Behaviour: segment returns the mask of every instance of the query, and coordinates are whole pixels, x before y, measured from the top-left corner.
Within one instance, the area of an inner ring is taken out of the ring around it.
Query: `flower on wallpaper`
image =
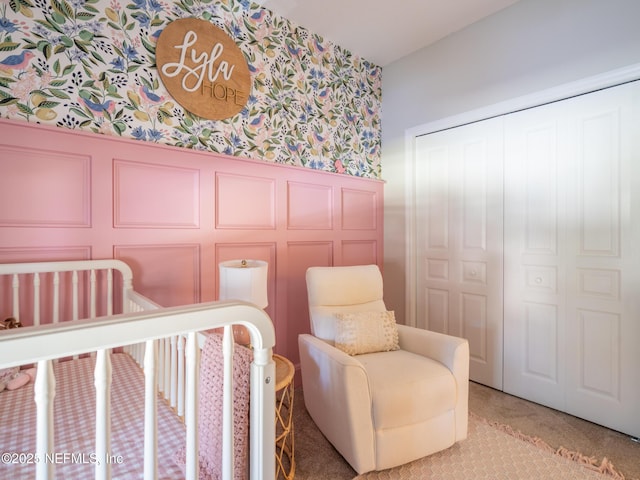
[[[380,177],[380,136],[381,69],[312,33],[245,0],[4,0],[0,7],[0,113],[3,117],[51,123],[67,128],[76,128],[183,147],[242,156],[327,171],[376,178]],[[236,41],[246,57],[253,81],[252,92],[244,109],[232,118],[215,122],[199,118],[177,105],[160,82],[155,65],[155,48],[158,36],[169,22],[182,17],[195,17],[211,21]]]

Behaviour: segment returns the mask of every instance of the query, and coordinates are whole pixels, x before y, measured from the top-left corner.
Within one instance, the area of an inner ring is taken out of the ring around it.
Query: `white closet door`
[[[504,390],[632,435],[640,435],[640,347],[640,265],[638,252],[640,243],[640,150],[637,139],[640,105],[637,85],[629,84],[508,116],[505,121],[505,353]]]
[[[463,337],[469,340],[471,357],[470,376],[472,380],[500,389],[502,385],[502,193],[502,118],[498,118],[416,138],[416,169],[415,188],[416,194],[417,296],[417,327]]]
[[[566,277],[566,224],[570,221],[565,198],[565,185],[569,176],[577,173],[567,161],[567,126],[558,103],[510,115],[505,122],[505,193],[504,248],[505,252],[504,271],[505,276],[504,305],[504,391],[560,410],[564,409],[567,357],[565,327],[567,312],[565,289]]]

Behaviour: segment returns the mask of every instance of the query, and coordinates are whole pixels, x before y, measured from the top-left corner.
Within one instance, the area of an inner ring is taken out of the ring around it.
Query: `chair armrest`
[[[458,394],[458,399],[456,403],[456,442],[467,437],[468,401],[469,391],[469,361],[470,357],[468,340],[466,339],[431,331],[398,324],[399,343],[401,349],[433,359],[445,365],[453,374],[457,384]]]
[[[305,405],[311,417],[322,432],[338,451],[343,455],[356,471],[368,471],[375,468],[374,431],[371,415],[371,399],[368,378],[363,366],[359,361],[320,339],[308,334],[301,334],[298,338],[302,379]]]
[[[458,361],[463,360],[468,364],[468,343],[467,339],[452,336],[436,332],[398,324],[399,344],[401,349],[436,360],[443,364],[452,371],[454,370]]]

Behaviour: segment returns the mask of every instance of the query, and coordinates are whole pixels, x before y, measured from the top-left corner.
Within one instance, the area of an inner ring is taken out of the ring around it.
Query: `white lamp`
[[[259,307],[265,309],[268,305],[267,282],[268,265],[267,262],[256,260],[232,260],[219,263],[219,300],[239,300],[252,303]],[[241,344],[249,344],[248,333],[244,327],[237,325],[234,329],[234,336],[237,342]]]

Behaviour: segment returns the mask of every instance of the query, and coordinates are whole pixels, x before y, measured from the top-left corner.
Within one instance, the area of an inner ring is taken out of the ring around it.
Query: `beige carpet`
[[[469,434],[467,439],[446,450],[403,466],[379,472],[371,472],[354,478],[361,480],[387,479],[392,480],[417,479],[442,480],[512,480],[516,479],[555,480],[608,480],[625,478],[605,459],[599,461],[562,448],[556,451],[540,440],[522,435],[505,425],[492,424],[475,415],[471,415],[469,421]]]
[[[304,406],[304,391],[297,388],[294,404],[296,467],[295,480],[350,480],[354,479],[421,480],[425,479],[504,480],[553,480],[557,478],[611,480],[616,478],[615,470],[624,473],[626,480],[640,480],[640,443],[632,442],[627,436],[570,416],[471,382],[470,387],[470,408],[473,413],[470,422],[470,434],[468,439],[446,451],[398,468],[357,477],[356,473],[323,436],[309,416]],[[556,449],[562,454],[569,454],[563,445],[588,456],[575,455],[577,462],[555,454]],[[554,447],[549,447],[540,440],[513,432],[512,427],[533,436],[539,436]],[[613,469],[605,457],[610,458],[617,469]],[[601,468],[606,474],[599,474],[593,470]],[[491,427],[483,418],[495,421]],[[578,461],[587,462],[587,466],[579,465]],[[457,472],[443,471],[445,467]],[[511,466],[499,467],[504,462]],[[517,449],[517,454],[511,453],[513,448]]]

